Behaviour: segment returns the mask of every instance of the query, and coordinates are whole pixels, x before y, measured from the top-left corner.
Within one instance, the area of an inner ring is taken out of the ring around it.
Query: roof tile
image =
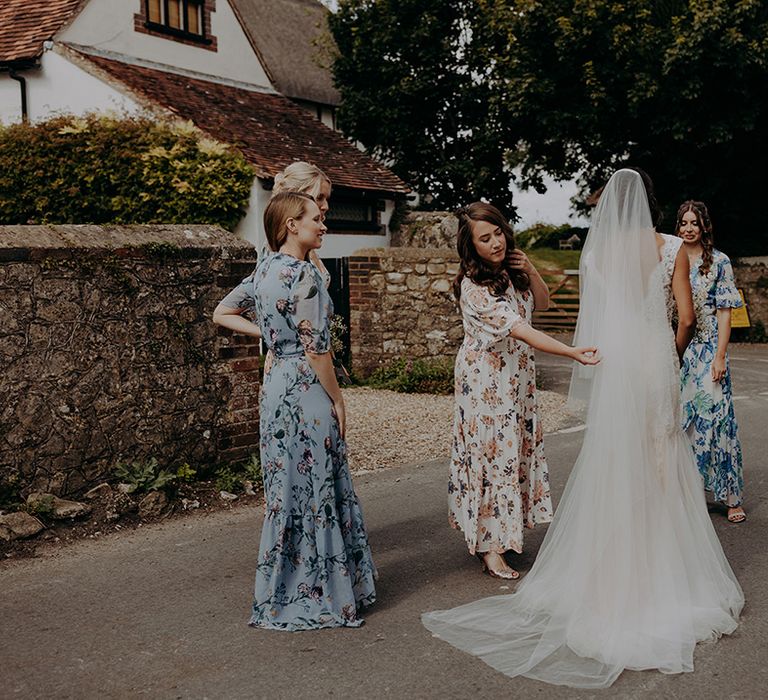
[[[194,124],[217,140],[238,146],[262,178],[272,178],[287,165],[297,160],[311,161],[325,171],[335,186],[383,192],[408,192],[409,186],[387,168],[359,150],[340,134],[325,126],[308,112],[284,96],[248,90],[95,56],[80,54],[135,92]]]
[[[40,56],[43,50],[43,42],[53,37],[61,28],[77,9],[83,0],[4,0],[0,5],[0,63],[30,60]]]

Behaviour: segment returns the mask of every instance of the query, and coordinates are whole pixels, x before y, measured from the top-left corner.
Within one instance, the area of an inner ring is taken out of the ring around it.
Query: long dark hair
[[[654,185],[650,176],[641,168],[634,166],[628,166],[628,169],[636,172],[641,176],[646,192],[650,211],[654,226],[657,230],[663,219],[663,212],[656,198]]]
[[[525,291],[530,287],[530,279],[526,273],[511,267],[511,255],[515,248],[514,234],[510,225],[498,209],[489,203],[475,202],[456,211],[458,221],[457,250],[461,260],[459,272],[452,285],[456,299],[460,299],[462,280],[467,277],[477,284],[488,287],[495,296],[503,295],[511,283],[516,290]],[[484,221],[496,226],[502,231],[506,241],[506,257],[500,267],[494,268],[479,256],[472,240],[472,221]]]
[[[687,200],[680,207],[677,213],[675,234],[679,236],[684,214],[691,211],[695,214],[699,228],[701,232],[702,260],[699,270],[700,275],[707,275],[710,269],[713,261],[714,238],[712,222],[707,208],[704,202],[691,200]]]

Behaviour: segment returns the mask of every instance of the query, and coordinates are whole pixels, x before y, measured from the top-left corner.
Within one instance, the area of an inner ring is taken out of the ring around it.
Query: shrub
[[[117,463],[113,470],[114,474],[121,482],[129,485],[128,493],[139,493],[166,489],[179,477],[175,474],[160,468],[156,459],[152,458],[147,462]]]
[[[115,224],[155,223],[210,223],[232,230],[247,208],[254,172],[241,153],[206,137],[191,124],[158,120],[144,116],[119,118],[92,114],[83,117],[59,116],[33,124],[0,125],[0,224],[46,223]]]
[[[444,360],[408,360],[400,358],[374,371],[364,384],[374,388],[388,389],[406,393],[452,394],[453,390],[454,378],[452,361]]]
[[[245,487],[245,482],[248,481],[255,487],[262,486],[263,478],[259,456],[252,453],[246,461],[234,463],[220,468],[215,472],[216,479],[215,483],[218,490],[234,493],[242,491]]]
[[[242,479],[240,475],[236,474],[232,467],[222,467],[216,471],[216,478],[215,485],[218,490],[233,493],[242,490]]]

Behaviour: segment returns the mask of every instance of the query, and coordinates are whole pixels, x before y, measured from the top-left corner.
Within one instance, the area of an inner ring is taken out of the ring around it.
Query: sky
[[[571,209],[570,200],[577,192],[576,182],[556,182],[551,178],[545,177],[546,193],[538,194],[535,190],[523,191],[513,188],[513,203],[520,219],[515,225],[516,230],[522,230],[536,223],[543,223],[560,225],[565,223],[575,226],[588,226],[589,222],[586,218],[574,214]]]

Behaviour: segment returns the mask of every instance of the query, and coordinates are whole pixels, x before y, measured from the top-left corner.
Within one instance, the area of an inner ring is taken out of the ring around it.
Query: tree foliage
[[[338,121],[345,134],[362,142],[372,154],[390,164],[391,168],[437,207],[452,207],[483,196],[493,198],[499,205],[510,207],[509,176],[505,168],[505,145],[499,135],[502,127],[492,118],[493,97],[476,71],[483,69],[475,60],[474,45],[478,20],[482,18],[478,4],[469,0],[340,0],[337,12],[328,19],[339,50],[334,66],[335,80],[343,98]]]
[[[53,223],[213,223],[232,230],[247,208],[254,171],[239,152],[207,138],[190,124],[161,122],[145,117],[119,118],[89,115],[84,117],[58,116],[40,123],[0,126],[0,222],[6,224]]]
[[[747,213],[762,198],[768,179],[761,165],[768,153],[768,94],[762,88],[768,79],[768,4],[759,0],[568,0],[502,2],[482,0],[495,41],[487,46],[487,60],[493,62],[493,81],[506,96],[503,109],[514,123],[517,142],[513,160],[522,170],[524,184],[538,186],[544,172],[565,180],[579,174],[583,197],[604,182],[614,168],[625,163],[640,165],[651,174],[667,214],[665,228],[671,231],[677,206],[687,198],[703,199],[710,206],[722,246],[736,253],[757,252],[765,235],[750,225]]]
[[[332,24],[341,54],[334,71],[345,102],[342,112],[344,127],[377,154],[393,160],[395,169],[422,191],[432,192],[445,206],[481,196],[494,200],[503,196],[511,170],[524,186],[541,189],[545,173],[564,180],[577,177],[582,191],[577,206],[621,164],[636,164],[651,173],[667,215],[664,228],[671,231],[675,209],[686,198],[704,199],[712,211],[719,246],[735,254],[765,252],[765,235],[749,221],[768,184],[763,163],[768,155],[768,71],[768,4],[761,0],[485,0],[451,3],[403,0],[344,0]],[[432,174],[452,187],[432,187]],[[461,43],[461,27],[468,27],[470,39]]]

